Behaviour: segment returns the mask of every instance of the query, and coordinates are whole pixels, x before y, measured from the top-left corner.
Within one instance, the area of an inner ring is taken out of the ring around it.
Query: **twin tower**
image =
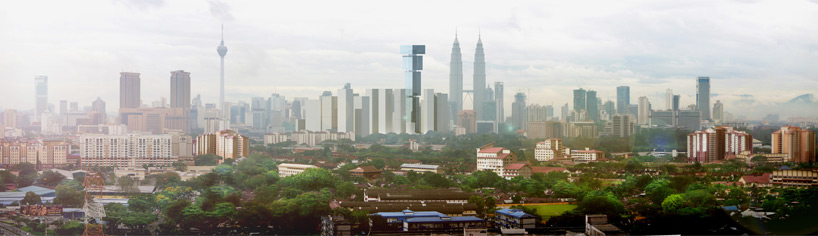
[[[474,110],[478,117],[485,112],[480,104],[483,104],[487,99],[485,64],[485,56],[482,41],[480,35],[478,35],[478,40],[475,52],[474,64],[473,83],[473,91],[463,90],[463,82],[462,57],[460,45],[456,34],[451,55],[450,68],[449,101],[453,117],[457,117],[458,112],[463,111],[463,92],[473,92],[473,103]],[[458,119],[454,119],[456,124]]]

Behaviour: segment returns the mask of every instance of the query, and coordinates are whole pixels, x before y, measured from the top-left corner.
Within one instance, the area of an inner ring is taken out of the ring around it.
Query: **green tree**
[[[598,214],[617,215],[624,212],[624,207],[621,201],[618,200],[614,194],[610,192],[600,191],[591,191],[585,195],[577,208],[580,211],[586,214]]]
[[[661,205],[663,210],[667,212],[674,212],[684,207],[686,203],[686,200],[683,194],[673,194],[669,196],[661,203]]]
[[[28,192],[27,191],[24,197],[20,203],[22,205],[40,205],[42,204],[41,197],[35,193],[31,191]]]
[[[187,170],[187,166],[184,162],[180,161],[179,161],[172,163],[172,165],[176,171],[181,171],[183,172]]]
[[[128,201],[128,210],[135,212],[149,212],[156,208],[156,198],[152,195],[136,195],[138,196],[131,197]]]
[[[219,164],[219,160],[223,159],[219,156],[211,154],[204,154],[200,155],[194,156],[194,164],[197,166],[215,166]]]
[[[53,203],[64,205],[68,207],[82,207],[84,204],[84,193],[75,187],[70,186],[61,184],[55,188],[56,196]]]
[[[51,187],[57,186],[59,183],[66,179],[63,175],[56,172],[54,172],[50,170],[46,170],[41,174],[37,181],[40,184]]]
[[[138,193],[139,191],[135,181],[132,177],[128,176],[123,176],[119,178],[118,177],[117,182],[119,187],[122,192],[130,194]]]

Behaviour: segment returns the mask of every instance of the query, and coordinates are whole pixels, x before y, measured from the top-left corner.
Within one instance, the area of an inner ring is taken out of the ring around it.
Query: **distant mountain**
[[[804,94],[794,98],[787,102],[787,104],[808,104],[817,103],[814,96],[811,94]]]

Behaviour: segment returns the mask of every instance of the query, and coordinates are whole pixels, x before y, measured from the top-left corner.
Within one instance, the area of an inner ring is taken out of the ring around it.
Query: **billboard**
[[[59,205],[24,205],[20,207],[20,214],[28,216],[39,216],[58,215],[62,215],[63,206]]]

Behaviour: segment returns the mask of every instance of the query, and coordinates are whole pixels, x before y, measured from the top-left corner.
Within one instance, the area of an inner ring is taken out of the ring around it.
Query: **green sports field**
[[[571,211],[577,207],[577,205],[569,205],[545,205],[525,206],[528,208],[532,208],[537,209],[537,214],[541,216],[543,221],[547,221],[550,217],[554,216],[558,216],[567,211]]]

